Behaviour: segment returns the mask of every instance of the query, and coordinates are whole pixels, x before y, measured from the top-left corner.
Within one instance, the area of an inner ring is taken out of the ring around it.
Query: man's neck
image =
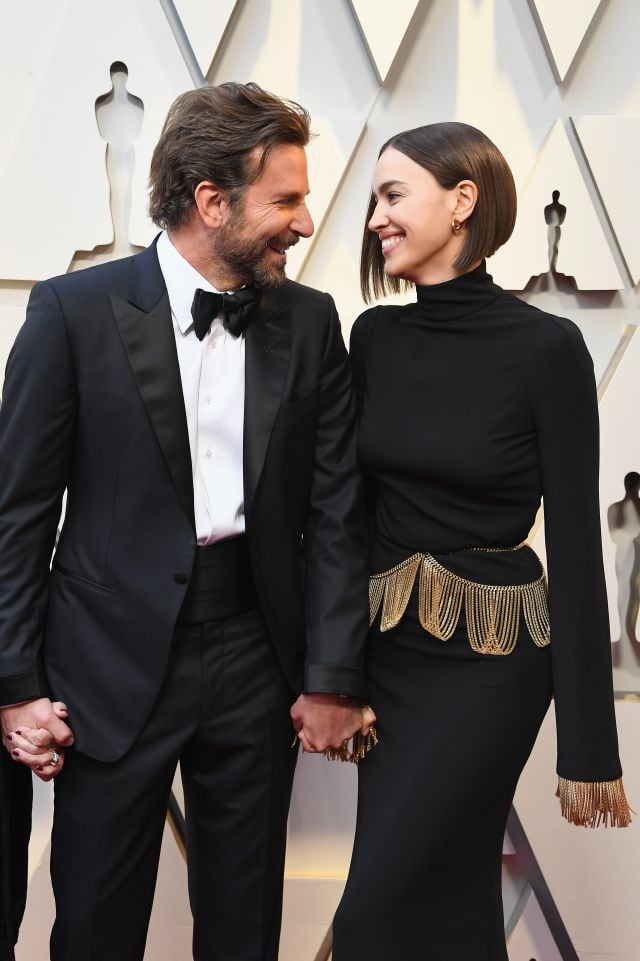
[[[217,290],[221,291],[234,290],[242,286],[245,281],[216,258],[208,235],[193,225],[188,225],[168,232],[170,241],[183,258]]]

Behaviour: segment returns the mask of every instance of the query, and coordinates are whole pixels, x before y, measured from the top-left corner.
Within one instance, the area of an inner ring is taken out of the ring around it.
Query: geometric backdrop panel
[[[532,276],[547,273],[552,267],[560,273],[574,278],[579,290],[616,290],[625,286],[598,218],[563,123],[557,120],[542,146],[530,175],[518,194],[518,216],[512,238],[491,260],[492,272],[500,285],[510,290],[523,290]]]
[[[349,0],[360,27],[365,44],[381,82],[385,81],[389,70],[419,4],[419,0],[395,0],[391,8],[387,4],[373,3],[369,0]]]
[[[38,48],[28,54],[43,65],[31,93],[30,107],[21,118],[12,117],[17,127],[7,132],[11,145],[0,173],[0,206],[5,224],[11,224],[11,231],[3,230],[0,251],[0,279],[33,280],[65,272],[76,250],[89,250],[114,240],[105,163],[106,144],[97,125],[95,103],[111,88],[110,65],[119,60],[128,67],[128,91],[142,100],[145,115],[135,150],[137,174],[133,181],[131,241],[142,246],[154,236],[140,191],[145,192],[150,155],[168,106],[177,95],[193,85],[160,3],[155,0],[91,0],[69,0],[47,37],[38,32]],[[25,44],[16,42],[10,52],[13,62],[2,66],[9,78],[25,54]],[[21,0],[21,14],[27,13],[36,21],[44,5],[35,0]]]
[[[638,227],[640,223],[640,188],[630,187],[629,176],[631,171],[636,172],[640,166],[640,116],[586,116],[575,120],[575,126],[585,155],[624,257],[635,285],[640,282],[640,243],[638,237]]]
[[[238,6],[238,0],[217,0],[210,2],[203,0],[172,0],[203,77],[206,75],[235,8]]]
[[[602,0],[530,0],[532,12],[540,30],[543,41],[548,52],[550,61],[559,80],[563,81],[584,38],[586,32]]]

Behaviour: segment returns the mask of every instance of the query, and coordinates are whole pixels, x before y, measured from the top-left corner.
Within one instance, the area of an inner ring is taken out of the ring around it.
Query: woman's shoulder
[[[519,354],[528,373],[528,380],[534,392],[564,393],[581,385],[587,385],[589,390],[593,388],[594,376],[593,360],[578,325],[568,318],[545,311],[512,295],[505,294],[505,306],[509,306],[510,316],[513,320],[513,329],[519,332]]]
[[[355,320],[351,329],[351,343],[369,339],[374,328],[379,323],[383,323],[395,319],[400,312],[412,305],[384,304],[379,304],[371,307],[361,313]]]
[[[503,291],[500,301],[500,308],[509,318],[514,328],[524,335],[528,349],[532,350],[536,355],[572,353],[582,354],[587,349],[581,330],[573,321],[560,315],[553,314],[525,301],[514,295]]]
[[[380,308],[376,306],[365,311],[358,316],[352,326],[349,337],[349,350],[352,366],[356,367],[363,364],[366,356],[377,317]]]

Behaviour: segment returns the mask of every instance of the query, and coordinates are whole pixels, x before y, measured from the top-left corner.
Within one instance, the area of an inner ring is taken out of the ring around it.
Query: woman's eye
[[[395,192],[390,192],[388,195],[388,200],[392,202],[396,199],[400,198],[401,196],[399,193]]]

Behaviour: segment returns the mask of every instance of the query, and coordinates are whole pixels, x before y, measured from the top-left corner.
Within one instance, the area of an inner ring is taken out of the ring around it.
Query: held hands
[[[295,730],[305,752],[314,753],[321,753],[329,749],[341,750],[347,741],[355,734],[360,734],[366,737],[376,720],[375,712],[369,707],[363,707],[358,699],[325,693],[301,694],[291,708],[291,716]]]
[[[26,765],[43,781],[49,781],[59,773],[64,764],[64,748],[69,747],[73,744],[73,735],[66,721],[68,714],[66,705],[61,702],[52,702],[46,697],[0,708],[2,731],[2,739],[13,760]]]

